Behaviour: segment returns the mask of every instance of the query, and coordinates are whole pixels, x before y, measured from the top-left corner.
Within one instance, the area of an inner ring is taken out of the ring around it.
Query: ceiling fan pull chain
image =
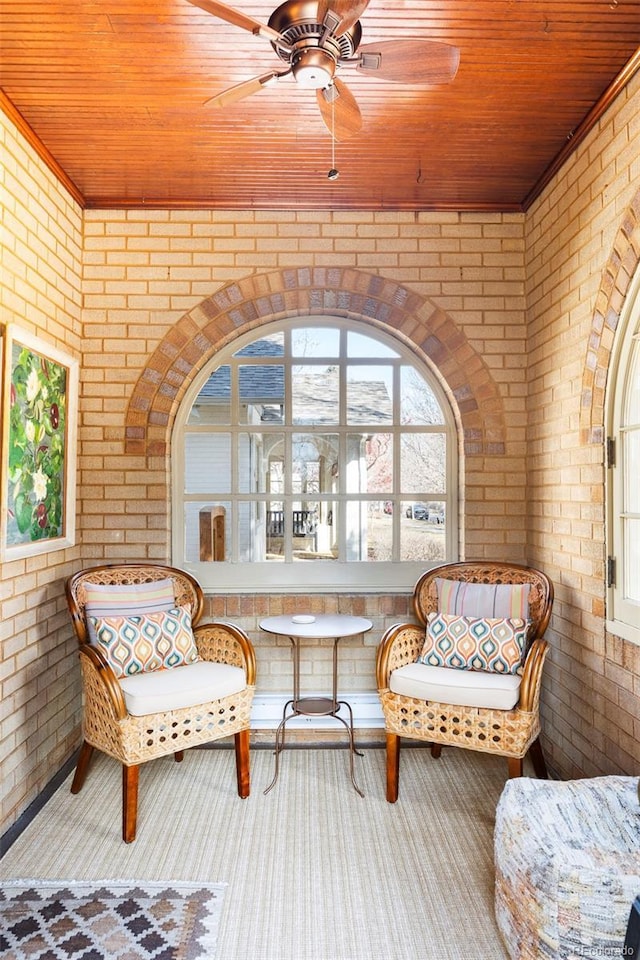
[[[332,167],[335,167],[335,99],[333,99],[331,103],[332,117],[332,127],[331,131],[332,149]]]
[[[335,97],[331,97],[331,131],[330,129],[332,146],[332,165],[330,170],[327,175],[328,179],[335,180],[339,178],[339,172],[336,167],[335,156],[335,145],[336,141],[335,134]]]

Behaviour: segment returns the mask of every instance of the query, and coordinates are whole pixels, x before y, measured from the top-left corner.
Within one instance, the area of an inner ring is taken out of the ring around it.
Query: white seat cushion
[[[512,709],[518,703],[521,677],[517,675],[430,666],[422,663],[411,663],[392,671],[389,684],[390,690],[395,693],[425,701],[435,701],[448,704],[456,704],[473,707],[506,710]]]
[[[142,716],[204,704],[242,691],[246,686],[246,676],[242,668],[220,663],[200,661],[168,669],[139,674],[119,679],[128,712],[135,716]]]

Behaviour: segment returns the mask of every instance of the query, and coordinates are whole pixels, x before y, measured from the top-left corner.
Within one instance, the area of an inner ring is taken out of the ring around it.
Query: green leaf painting
[[[26,544],[62,536],[64,528],[65,443],[67,388],[67,371],[65,367],[13,341],[12,347],[8,443],[7,502],[7,545]]]

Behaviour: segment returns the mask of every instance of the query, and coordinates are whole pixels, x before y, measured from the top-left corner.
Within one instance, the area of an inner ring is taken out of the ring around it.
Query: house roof
[[[338,423],[338,378],[321,366],[315,372],[296,371],[293,382],[294,423],[299,424],[331,425]],[[238,373],[240,401],[264,406],[264,421],[280,422],[281,417],[273,412],[274,405],[283,405],[285,401],[285,381],[284,366],[277,363],[240,364]],[[347,423],[355,425],[382,425],[392,423],[392,407],[386,383],[379,381],[349,379],[347,389]],[[231,367],[225,364],[212,373],[199,392],[198,404],[210,404],[228,402],[231,396]],[[237,357],[254,357],[276,358],[283,355],[283,350],[278,342],[267,338],[255,341],[238,351]]]

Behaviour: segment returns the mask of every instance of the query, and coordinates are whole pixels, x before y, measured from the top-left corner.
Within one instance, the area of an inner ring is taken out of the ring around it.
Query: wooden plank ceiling
[[[443,209],[512,211],[526,209],[560,161],[593,125],[613,96],[638,68],[640,39],[640,0],[372,0],[360,17],[363,44],[420,38],[446,42],[460,48],[460,67],[449,84],[417,85],[385,81],[345,65],[336,74],[357,100],[363,120],[359,134],[334,143],[319,113],[315,91],[300,87],[291,75],[223,109],[204,101],[232,85],[283,67],[269,41],[182,0],[1,0],[0,82],[5,110],[17,118],[54,167],[57,163],[89,207],[140,206],[253,209]],[[233,8],[266,25],[274,6],[267,0],[236,0]],[[327,171],[335,165],[340,178],[329,181]]]

